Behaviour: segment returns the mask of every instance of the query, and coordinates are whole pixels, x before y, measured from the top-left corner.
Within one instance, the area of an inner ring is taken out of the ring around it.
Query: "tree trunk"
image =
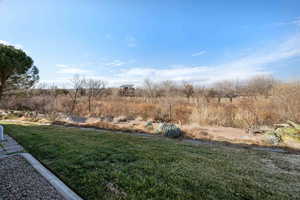
[[[88,104],[89,114],[91,111],[91,96],[89,96],[88,99]]]
[[[209,97],[205,97],[207,103],[210,103],[210,98]]]
[[[3,91],[3,87],[4,86],[0,85],[0,102],[2,99]]]
[[[3,93],[5,86],[5,81],[2,77],[0,88],[0,100],[2,100]]]
[[[73,115],[73,113],[75,109],[77,102],[78,89],[77,91],[76,89],[75,93],[72,106],[70,114]]]

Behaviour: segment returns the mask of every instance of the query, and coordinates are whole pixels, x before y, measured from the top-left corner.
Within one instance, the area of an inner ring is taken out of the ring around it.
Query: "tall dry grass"
[[[245,96],[236,98],[231,102],[227,99],[223,99],[220,103],[217,98],[213,98],[208,102],[206,97],[200,95],[188,98],[177,96],[172,98],[168,97],[147,98],[143,97],[122,97],[114,96],[98,97],[92,107],[91,112],[89,112],[86,96],[78,97],[78,103],[73,113],[76,115],[90,117],[112,117],[125,116],[129,119],[140,117],[145,120],[150,119],[157,121],[171,121],[176,123],[185,124],[196,123],[202,125],[210,125],[246,128],[259,125],[269,125],[282,122],[289,120],[300,122],[300,85],[298,81],[291,83],[283,83],[275,85],[272,90],[269,97],[262,96],[250,97]],[[34,110],[38,112],[47,113],[59,112],[66,113],[70,112],[72,100],[66,95],[60,95],[56,96],[50,95],[35,95],[33,96],[24,96],[20,97],[14,96],[7,97],[2,103],[2,107],[9,109],[24,110]]]

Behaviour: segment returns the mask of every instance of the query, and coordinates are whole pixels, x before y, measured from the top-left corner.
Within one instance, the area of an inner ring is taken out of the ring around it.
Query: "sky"
[[[300,0],[253,0],[249,1],[231,0],[96,0],[0,0],[0,42],[13,45],[24,50],[34,61],[40,72],[41,82],[52,83],[59,85],[67,84],[72,77],[77,74],[83,77],[104,80],[109,86],[118,86],[122,84],[132,84],[141,85],[146,78],[155,81],[171,80],[178,82],[186,81],[196,84],[209,84],[224,80],[243,80],[260,75],[271,75],[281,80],[300,79]]]

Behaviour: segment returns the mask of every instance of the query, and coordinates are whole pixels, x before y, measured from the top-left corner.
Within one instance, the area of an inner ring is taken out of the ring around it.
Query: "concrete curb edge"
[[[37,160],[30,154],[28,153],[20,153],[20,155],[24,157],[42,176],[56,189],[58,193],[62,195],[66,200],[84,200],[79,196],[67,186],[58,178],[52,173],[47,169]]]

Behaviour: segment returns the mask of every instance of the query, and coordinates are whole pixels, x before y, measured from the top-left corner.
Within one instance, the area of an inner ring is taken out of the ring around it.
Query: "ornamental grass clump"
[[[157,130],[157,133],[161,134],[167,137],[173,138],[177,138],[181,136],[182,134],[182,132],[179,127],[178,128],[175,124],[167,123],[161,123]]]

